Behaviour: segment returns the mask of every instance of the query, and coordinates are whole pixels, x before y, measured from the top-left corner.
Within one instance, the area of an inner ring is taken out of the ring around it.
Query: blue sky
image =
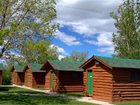
[[[73,30],[70,30],[68,26],[64,26],[64,27],[59,29],[62,33],[66,33],[67,35],[75,37],[77,40],[72,43],[74,44],[67,44],[67,42],[64,42],[57,38],[53,39],[53,44],[57,45],[60,48],[64,49],[64,51],[62,51],[62,55],[65,56],[69,55],[71,52],[76,51],[83,52],[87,52],[89,56],[90,57],[94,55],[107,56],[111,56],[112,53],[106,53],[106,54],[103,52],[98,51],[98,48],[100,48],[96,45],[91,44],[84,42],[85,39],[89,39],[87,38],[83,37],[77,33],[72,31]],[[97,36],[99,36],[99,33],[96,33],[90,38],[96,41]],[[69,41],[68,43],[70,43]]]
[[[56,21],[60,24],[60,28],[56,31],[55,35],[55,39],[53,40],[53,44],[58,47],[59,52],[61,52],[60,58],[64,58],[63,57],[68,55],[73,51],[88,52],[89,56],[90,57],[94,55],[105,56],[111,56],[114,52],[114,46],[112,40],[112,33],[116,31],[114,26],[114,22],[115,22],[110,16],[110,12],[115,11],[117,11],[117,7],[122,3],[122,0],[58,0],[57,5],[57,17]]]

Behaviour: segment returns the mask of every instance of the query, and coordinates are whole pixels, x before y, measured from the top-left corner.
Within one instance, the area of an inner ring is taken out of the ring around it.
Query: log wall
[[[16,70],[13,70],[11,73],[11,79],[12,77],[11,82],[12,84],[21,85],[25,84],[24,83],[24,74],[25,76],[24,72],[16,72]]]
[[[48,66],[44,67],[46,68],[45,83],[45,89],[50,90],[56,92],[82,92],[83,90],[83,74],[82,72],[78,72],[79,75],[80,75],[79,78],[78,78],[74,80],[72,77],[73,72],[69,72],[65,71],[59,71],[55,70],[51,67],[50,66],[49,64]],[[50,81],[51,73],[55,74],[54,75],[53,82],[53,86],[51,90],[50,86]],[[74,72],[74,73],[78,73],[76,72]]]
[[[26,69],[25,72],[25,83],[24,81],[25,86],[30,87],[32,88],[33,86],[33,77],[32,73],[30,69]]]
[[[60,71],[59,74],[59,84],[58,91],[65,92],[83,92],[83,73],[82,72],[78,72],[66,71]]]
[[[113,76],[114,74],[113,79],[113,100],[114,102],[118,101],[116,102],[120,101],[118,102],[127,101],[140,101],[140,81],[132,81],[130,78],[130,73],[133,71],[138,71],[134,69],[114,69],[113,72]]]
[[[112,83],[112,70],[105,66],[100,63],[98,64],[93,63],[89,65],[88,65],[86,69],[83,74],[84,74],[84,93],[87,97],[88,95],[87,91],[88,89],[87,83],[88,81],[88,70],[92,70],[93,76],[93,82],[92,95],[93,99],[103,101],[112,102],[112,88],[113,90]]]
[[[33,73],[33,87],[36,88],[43,88],[44,90],[45,86],[45,72],[37,72]]]
[[[0,86],[2,83],[2,70],[0,70]]]
[[[44,90],[45,86],[45,74],[47,73],[43,72],[32,72],[30,69],[26,69],[25,74],[25,86],[33,88],[43,88]]]
[[[11,73],[11,83],[13,84],[17,84],[17,73],[14,69]]]

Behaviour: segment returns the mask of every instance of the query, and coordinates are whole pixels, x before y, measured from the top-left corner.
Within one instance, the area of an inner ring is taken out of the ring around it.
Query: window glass
[[[134,81],[139,81],[140,79],[140,72],[136,71],[132,71],[130,75],[130,79]]]

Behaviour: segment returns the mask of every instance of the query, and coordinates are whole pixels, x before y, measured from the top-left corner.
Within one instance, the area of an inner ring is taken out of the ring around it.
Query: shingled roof
[[[13,66],[17,72],[23,72],[23,71],[25,67],[25,65],[23,64],[19,65],[17,64]]]
[[[29,64],[28,65],[28,66],[32,72],[45,72],[41,70],[42,64],[35,63],[31,63]]]
[[[119,58],[115,57],[106,57],[98,56],[94,56],[87,61],[88,62],[89,62],[93,59],[97,59],[99,61],[103,62],[109,66],[113,68],[127,68],[140,69],[140,60],[132,59]],[[85,64],[84,62],[83,66]]]
[[[83,64],[83,62],[71,61],[67,61],[53,60],[48,60],[48,62],[55,70],[64,71],[84,71],[78,67],[81,66],[79,65]]]

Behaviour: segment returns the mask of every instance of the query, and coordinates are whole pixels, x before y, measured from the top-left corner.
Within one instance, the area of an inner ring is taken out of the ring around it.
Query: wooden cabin
[[[0,85],[2,85],[2,72],[4,68],[2,64],[0,64]]]
[[[20,85],[24,85],[24,76],[25,74],[23,70],[24,70],[25,65],[14,65],[11,70],[11,79],[12,77],[11,82],[13,84]]]
[[[87,96],[93,97],[93,99],[97,100],[106,101],[111,103],[113,102],[132,101],[140,101],[140,60],[128,59],[114,58],[104,57],[94,56],[88,60],[83,64],[79,67],[84,69],[84,74],[84,95]]]
[[[2,70],[0,68],[0,86],[2,83]]]
[[[79,66],[83,63],[81,62],[65,61],[53,60],[49,60],[42,66],[42,70],[45,70],[46,71],[45,82],[45,89],[56,92],[82,92],[83,90],[83,74],[81,69],[79,69]]]
[[[28,87],[35,88],[44,88],[45,84],[45,71],[40,70],[42,66],[41,64],[33,63],[35,64],[30,64],[26,65],[25,69],[24,67],[25,76],[25,80],[24,85]]]

